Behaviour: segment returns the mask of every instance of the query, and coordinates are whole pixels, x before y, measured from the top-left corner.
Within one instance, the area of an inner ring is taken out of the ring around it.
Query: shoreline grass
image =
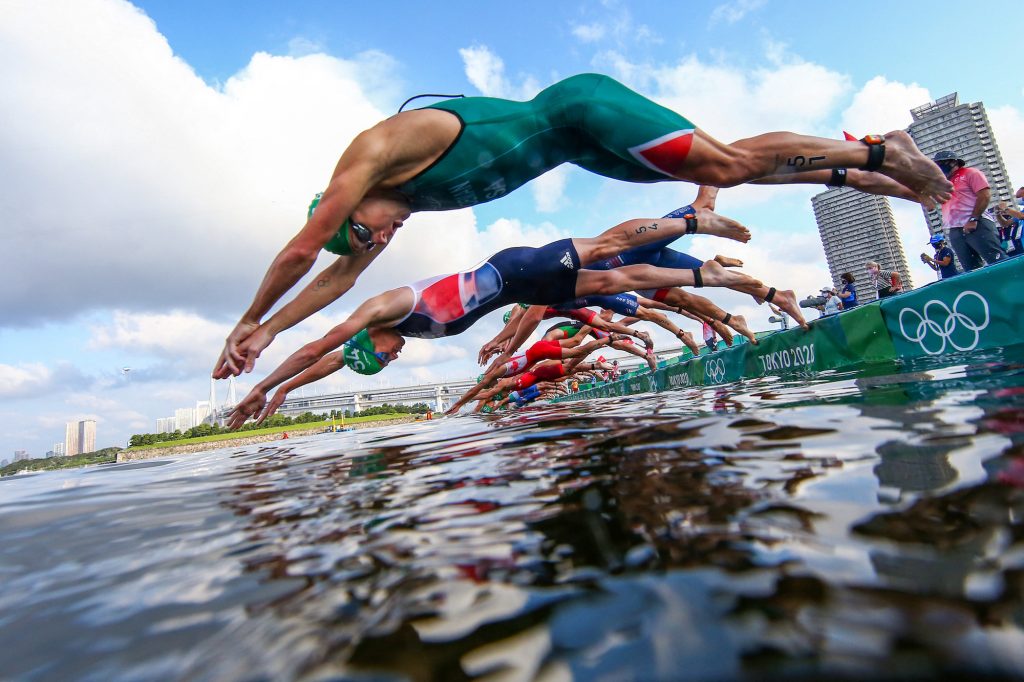
[[[286,432],[305,432],[313,430],[321,430],[333,425],[342,426],[342,420],[328,420],[232,432],[186,439],[170,440],[127,448],[123,452],[127,453],[186,445],[198,444]],[[347,418],[343,421],[345,426],[374,421],[387,421],[405,417],[416,416],[409,413],[393,413],[389,414]]]

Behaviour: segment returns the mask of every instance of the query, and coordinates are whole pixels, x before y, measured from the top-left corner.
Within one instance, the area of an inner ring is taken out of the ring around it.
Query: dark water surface
[[[1024,675],[1024,353],[1017,349],[958,357],[947,367],[928,362],[870,366],[798,379],[767,378],[731,385],[536,408],[495,418],[466,417],[307,438],[185,457],[0,479],[0,678],[32,680],[304,679],[677,680],[1016,678]]]

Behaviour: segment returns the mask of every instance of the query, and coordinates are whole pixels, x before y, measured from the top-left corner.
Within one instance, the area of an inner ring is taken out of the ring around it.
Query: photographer
[[[925,253],[920,254],[922,262],[938,272],[940,279],[947,279],[960,274],[953,260],[953,251],[946,245],[945,240],[942,234],[937,234],[932,236],[929,242],[935,249],[935,256],[933,257]]]

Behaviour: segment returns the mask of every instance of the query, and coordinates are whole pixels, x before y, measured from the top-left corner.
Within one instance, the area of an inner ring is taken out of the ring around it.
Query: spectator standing
[[[953,151],[945,150],[938,153],[932,158],[954,186],[952,198],[942,205],[943,224],[949,235],[949,242],[965,273],[987,264],[992,264],[1007,257],[1000,245],[996,222],[985,215],[991,200],[991,190],[985,176],[980,170],[966,166],[965,162]]]
[[[1012,257],[1020,256],[1024,249],[1021,238],[1024,225],[1024,211],[1019,204],[1012,206],[1007,201],[1000,201],[995,212],[999,228],[999,235],[1002,242],[1001,247]],[[1018,191],[1019,195],[1023,189]]]
[[[960,274],[953,259],[953,252],[946,243],[942,234],[937,234],[932,236],[929,242],[935,249],[935,257],[922,253],[921,260],[927,265],[938,272],[940,279],[947,279]]]
[[[717,343],[717,335],[713,327],[705,320],[703,323],[703,337],[705,344],[710,352],[712,352],[716,349]]]
[[[879,299],[894,295],[903,292],[903,287],[901,278],[898,272],[890,270],[882,270],[878,262],[868,261],[865,265],[871,278],[873,284],[878,294]]]
[[[842,303],[842,310],[848,310],[858,306],[854,274],[847,272],[841,275],[841,279],[842,285],[837,294]]]
[[[823,308],[822,316],[828,316],[837,314],[844,308],[841,299],[837,296],[837,292],[835,288],[831,288],[824,293],[826,297],[826,301]]]

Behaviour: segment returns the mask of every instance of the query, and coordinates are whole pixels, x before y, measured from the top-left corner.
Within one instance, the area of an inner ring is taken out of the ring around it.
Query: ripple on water
[[[1024,385],[1020,351],[1011,349],[945,368],[926,360],[787,379],[769,377],[723,386],[546,406],[489,418],[467,417],[300,439],[163,460],[5,479],[0,506],[0,670],[16,679],[306,678],[311,679],[467,679],[481,677],[670,680],[680,679],[1015,677],[1024,674],[1021,595],[1024,564]]]

